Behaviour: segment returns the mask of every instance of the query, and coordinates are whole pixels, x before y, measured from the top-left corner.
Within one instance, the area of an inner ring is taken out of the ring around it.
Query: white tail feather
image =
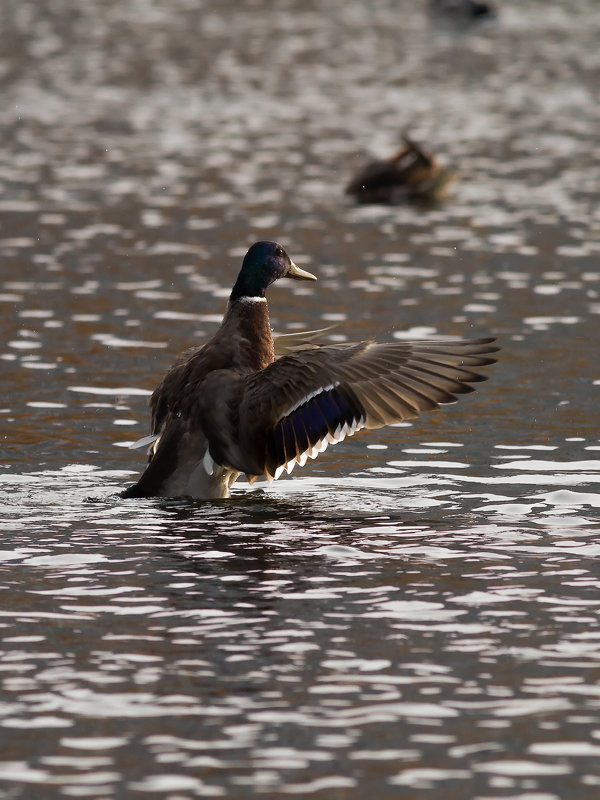
[[[204,468],[208,475],[213,475],[215,471],[215,463],[210,454],[208,446],[203,457],[203,464]]]
[[[155,435],[149,435],[142,438],[136,441],[129,445],[129,449],[136,449],[148,446],[155,442],[159,439],[160,433]]]

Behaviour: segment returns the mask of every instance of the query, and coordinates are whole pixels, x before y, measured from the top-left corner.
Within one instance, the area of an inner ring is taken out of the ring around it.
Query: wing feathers
[[[384,385],[391,383],[393,387],[398,387],[401,392],[415,407],[418,411],[431,410],[439,404],[454,402],[455,399],[453,395],[430,382],[412,378],[410,375],[406,375],[399,379],[392,381],[384,381]]]
[[[366,414],[366,427],[371,429],[381,427],[399,419],[405,419],[415,417],[419,414],[399,398],[395,408],[389,405],[375,390],[366,395],[362,399]],[[399,409],[403,409],[399,417]]]
[[[461,392],[464,386],[468,386],[468,383],[484,381],[488,377],[460,367],[448,367],[439,363],[434,365],[427,362],[420,362],[416,364],[405,365],[404,373],[420,377],[434,384],[441,385],[445,383],[454,387],[451,391]]]
[[[370,342],[316,346],[284,355],[264,369],[247,377],[238,406],[236,425],[240,438],[236,453],[246,453],[243,465],[240,460],[227,464],[252,476],[263,472],[270,480],[280,476],[285,468],[289,474],[296,463],[303,465],[308,458],[314,458],[330,444],[337,443],[361,428],[375,428],[413,418],[442,404],[456,402],[456,395],[473,391],[471,384],[486,379],[474,369],[494,363],[493,353],[497,351],[492,339],[474,340],[441,340],[377,344]]]
[[[295,463],[304,464],[308,458],[315,458],[327,448],[328,444],[340,442],[346,435],[351,435],[364,424],[365,412],[354,393],[349,389],[332,385],[315,393],[311,393],[304,402],[298,404],[271,429],[266,433],[265,472],[268,478],[277,478],[285,468],[290,473]]]

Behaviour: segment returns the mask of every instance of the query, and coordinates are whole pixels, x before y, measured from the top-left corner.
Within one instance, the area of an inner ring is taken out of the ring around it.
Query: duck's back
[[[229,370],[237,375],[246,376],[266,367],[274,360],[274,350],[266,301],[243,298],[230,303],[220,328],[206,344],[187,351],[172,365],[151,397],[152,423],[152,434],[159,434],[169,411],[185,418],[192,416],[202,394],[203,383],[210,374],[218,370]]]

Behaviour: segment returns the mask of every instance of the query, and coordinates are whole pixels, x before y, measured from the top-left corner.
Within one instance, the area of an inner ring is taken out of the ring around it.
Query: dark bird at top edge
[[[230,296],[224,318],[216,334],[205,344],[188,351],[171,367],[151,397],[151,434],[133,446],[149,445],[149,462],[139,480],[121,495],[127,498],[160,496],[211,499],[228,497],[235,481],[243,472],[251,484],[261,475],[271,481],[317,455],[362,428],[373,429],[416,417],[422,412],[456,400],[456,395],[473,391],[471,384],[486,379],[474,369],[494,363],[497,349],[490,338],[468,340],[448,339],[378,343],[371,341],[315,345],[310,334],[303,339],[296,334],[282,337],[284,355],[277,357],[265,295],[268,286],[281,278],[316,280],[315,276],[296,266],[281,245],[274,242],[257,242],[248,250]]]
[[[359,171],[346,188],[346,194],[352,195],[357,202],[364,204],[380,203],[385,204],[397,204],[407,201],[433,204],[445,198],[450,186],[457,176],[455,172],[443,167],[435,157],[406,135],[403,135],[404,146],[391,158],[372,161]]]
[[[490,2],[486,2],[481,0],[430,0],[430,10],[436,14],[442,14],[451,17],[474,21],[479,20],[486,20],[495,18],[497,11],[495,4]]]

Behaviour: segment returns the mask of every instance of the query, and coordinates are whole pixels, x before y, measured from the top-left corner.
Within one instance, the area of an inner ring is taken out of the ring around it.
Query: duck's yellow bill
[[[299,280],[311,280],[316,281],[318,278],[311,273],[302,269],[296,265],[292,260],[291,265],[285,277],[287,277]]]

